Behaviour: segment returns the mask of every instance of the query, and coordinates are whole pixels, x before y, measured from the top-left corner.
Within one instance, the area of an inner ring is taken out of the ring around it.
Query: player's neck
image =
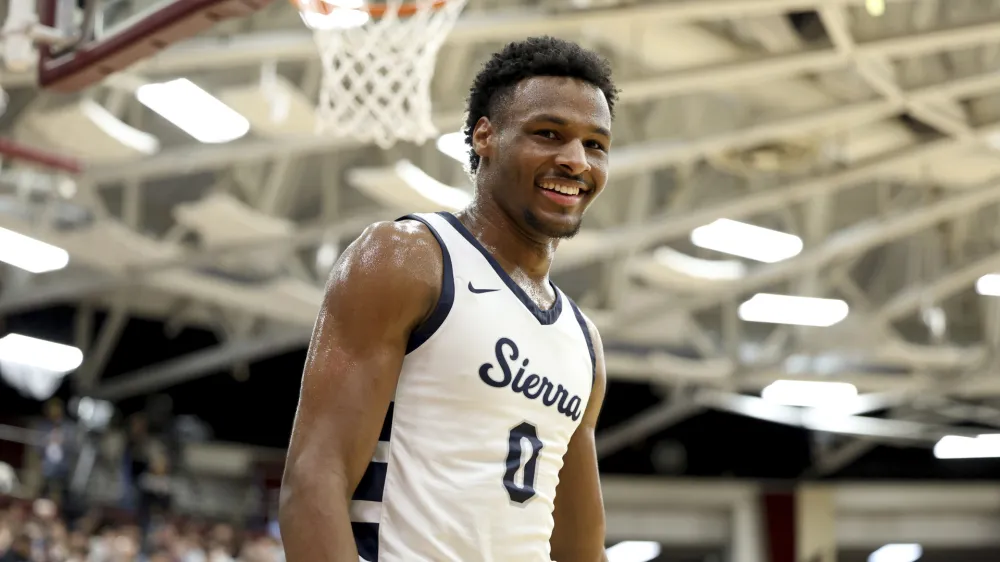
[[[479,241],[510,274],[514,270],[519,270],[532,279],[541,282],[547,281],[553,257],[558,241],[550,238],[541,238],[526,231],[494,202],[477,198],[471,205],[458,215],[461,221]]]

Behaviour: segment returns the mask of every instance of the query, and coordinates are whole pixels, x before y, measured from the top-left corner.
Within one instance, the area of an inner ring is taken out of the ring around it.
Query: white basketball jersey
[[[563,456],[588,404],[595,373],[592,341],[580,311],[557,287],[555,304],[542,311],[452,214],[440,213],[404,216],[425,223],[441,246],[444,260],[443,286],[438,305],[427,322],[412,334],[396,390],[373,459],[354,494],[351,509],[352,526],[361,559],[370,562],[550,562],[549,541],[553,528],[553,505]]]

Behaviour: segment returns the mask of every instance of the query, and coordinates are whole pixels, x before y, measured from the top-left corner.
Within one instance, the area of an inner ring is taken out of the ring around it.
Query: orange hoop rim
[[[372,18],[379,19],[383,17],[389,11],[385,4],[378,4],[374,5],[367,5],[361,8],[362,11],[366,11]],[[411,17],[417,13],[419,9],[417,2],[405,2],[395,11],[399,17]],[[430,10],[435,11],[440,9],[451,0],[435,0],[430,6]]]
[[[329,14],[336,10],[344,10],[365,12],[372,20],[378,20],[383,18],[392,11],[384,4],[366,4],[357,8],[345,8],[324,0],[288,0],[301,11],[317,12],[324,14]],[[437,12],[449,3],[456,0],[435,0],[425,7],[423,2],[410,0],[400,4],[394,11],[398,18],[406,18],[414,16],[422,9],[426,9],[432,12]],[[324,6],[322,10],[316,8]]]

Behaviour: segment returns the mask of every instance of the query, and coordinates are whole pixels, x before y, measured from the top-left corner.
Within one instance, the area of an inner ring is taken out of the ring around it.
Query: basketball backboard
[[[224,20],[246,16],[270,4],[274,0],[114,0],[103,2],[92,0],[38,0],[38,20],[44,30],[55,30],[54,36],[62,39],[40,46],[38,80],[41,87],[56,91],[78,91],[159,51],[176,42],[193,36]],[[88,15],[88,4],[97,7]],[[31,2],[35,0],[11,0]]]
[[[323,73],[316,113],[318,133],[350,137],[387,148],[401,139],[420,144],[439,135],[432,121],[430,87],[438,51],[468,0],[291,0],[314,36]],[[6,67],[26,70],[34,52],[38,51],[38,86],[49,91],[73,92],[82,90],[174,44],[209,29],[224,20],[244,17],[269,5],[273,0],[9,0],[11,6],[0,39]]]

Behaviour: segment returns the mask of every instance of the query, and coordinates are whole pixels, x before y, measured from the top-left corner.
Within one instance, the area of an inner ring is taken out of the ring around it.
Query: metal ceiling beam
[[[756,397],[716,391],[700,391],[695,398],[695,402],[703,406],[775,423],[823,432],[864,437],[892,443],[906,442],[932,444],[947,435],[975,437],[982,433],[973,430],[906,421],[847,415],[821,410],[778,405]]]
[[[867,439],[856,439],[848,442],[836,448],[817,455],[812,465],[806,472],[806,476],[815,477],[833,474],[852,464],[872,450],[879,444],[875,441]]]
[[[897,115],[902,110],[902,105],[882,100],[875,100],[850,104],[796,114],[758,123],[739,129],[693,139],[671,138],[625,146],[612,152],[609,167],[615,178],[639,174],[667,167],[671,165],[730,150],[750,147],[771,140],[790,137],[798,137],[818,132],[833,134],[861,124],[877,122]]]
[[[838,259],[855,255],[900,238],[911,235],[936,224],[1000,202],[1000,181],[974,191],[948,198],[936,203],[890,218],[877,220],[843,230],[828,237],[827,241],[814,249],[808,250],[789,260],[758,268],[754,272],[737,282],[717,284],[717,289],[705,291],[678,304],[675,300],[664,299],[659,305],[646,303],[642,308],[624,309],[611,314],[612,322],[618,326],[654,317],[672,309],[696,310],[720,303],[727,299],[762,290],[772,285],[791,279],[808,271],[820,269]]]
[[[892,117],[901,111],[903,105],[881,100],[827,108],[784,117],[697,139],[666,139],[626,146],[615,151],[611,157],[611,166],[616,177],[642,173],[662,168],[711,153],[751,145],[776,138],[820,130],[831,132]],[[130,163],[96,166],[87,170],[83,177],[94,184],[105,184],[137,178],[152,178],[207,171],[224,165],[254,161],[292,154],[302,154],[338,149],[357,148],[359,144],[350,139],[315,135],[305,135],[290,138],[274,139],[258,139],[213,146],[189,146],[168,151]],[[458,130],[461,122],[461,112],[435,117],[435,124],[442,130]]]
[[[966,122],[940,112],[933,106],[925,102],[915,102],[909,99],[896,82],[891,64],[884,56],[860,51],[847,22],[847,13],[843,6],[828,6],[819,9],[820,17],[838,52],[850,57],[858,73],[872,89],[888,100],[903,103],[914,116],[945,134],[961,138],[971,136],[971,130]],[[934,36],[949,35],[952,30],[936,31]],[[967,33],[958,37],[963,40],[976,35]],[[925,43],[935,44],[934,40]]]
[[[728,358],[691,359],[664,352],[660,353],[637,353],[619,352],[605,349],[605,362],[608,370],[623,378],[633,378],[653,382],[658,379],[664,383],[680,381],[703,384],[719,384],[730,379],[736,371],[736,365]]]
[[[586,254],[558,257],[552,266],[557,269],[570,269],[602,260],[635,248],[646,248],[669,239],[685,236],[693,229],[721,218],[737,220],[786,206],[796,204],[814,197],[848,189],[874,177],[886,168],[902,163],[926,158],[956,146],[957,142],[948,138],[910,146],[892,153],[878,156],[853,167],[830,174],[801,181],[784,187],[754,192],[746,196],[710,207],[689,210],[682,213],[664,213],[653,217],[641,225],[607,229]]]
[[[361,147],[360,143],[348,138],[309,134],[268,139],[262,138],[216,145],[191,145],[162,152],[156,155],[133,162],[90,167],[82,176],[85,180],[96,183],[118,182],[136,178],[148,179],[174,176],[208,171],[235,164],[265,161],[277,157],[308,154]],[[461,113],[453,112],[435,116],[434,123],[441,130],[458,129],[462,118]]]
[[[1000,133],[1000,124],[993,124],[973,131],[975,138],[956,139],[950,138],[912,146],[889,154],[881,155],[854,167],[824,177],[808,180],[782,188],[760,192],[717,206],[695,210],[675,215],[671,213],[661,214],[641,225],[611,229],[603,233],[600,241],[589,254],[561,258],[554,263],[555,267],[569,269],[602,260],[636,248],[647,247],[668,239],[687,235],[691,230],[720,218],[727,218],[735,220],[807,200],[813,197],[846,189],[877,176],[884,168],[911,161],[922,160],[963,145],[971,146],[988,141],[994,135]],[[950,98],[980,95],[1000,88],[1000,73],[992,72],[904,92],[911,102],[923,102],[946,97]],[[678,150],[675,146],[660,144],[664,155],[676,154]],[[642,158],[643,162],[655,165],[655,160]],[[666,160],[660,167],[665,167],[676,162]],[[626,155],[626,162],[639,158]],[[636,145],[640,151],[644,145]]]
[[[103,373],[108,362],[117,346],[123,331],[129,320],[129,311],[125,299],[120,296],[108,311],[94,344],[84,348],[85,360],[73,375],[76,383],[76,389],[80,392],[88,392],[95,386]]]
[[[662,2],[595,10],[557,11],[546,9],[524,9],[481,12],[465,12],[447,38],[446,44],[494,42],[519,39],[536,34],[568,33],[577,32],[585,25],[620,25],[638,22],[678,23],[784,13],[814,9],[827,4],[843,5],[864,4],[862,0],[710,0]],[[311,33],[303,29],[299,32],[261,32],[229,37],[200,38],[183,42],[134,67],[136,71],[159,74],[187,73],[192,70],[255,64],[261,60],[306,60],[318,57],[316,44]],[[887,41],[882,54],[901,54],[922,48],[918,39],[908,36]],[[985,30],[974,36],[974,31],[965,31],[965,35],[975,38],[989,34]],[[950,40],[939,38],[929,45],[940,45]],[[971,41],[963,38],[954,42]],[[882,41],[871,43],[873,48]],[[869,44],[860,47],[867,50]]]
[[[303,348],[309,339],[309,331],[292,328],[257,338],[230,341],[224,344],[141,369],[109,379],[93,391],[93,396],[110,401],[119,401],[130,397],[158,391],[214,373],[224,371],[232,364],[240,362],[251,362]]]
[[[198,146],[175,149],[133,163],[99,166],[89,169],[85,177],[99,183],[138,178],[151,178],[204,171],[242,162],[250,162],[277,155],[305,154],[361,146],[350,139],[311,135],[273,139],[259,139],[214,146]],[[780,55],[675,72],[621,83],[622,103],[640,102],[665,96],[731,86],[740,83],[762,81],[809,72],[817,72],[847,65],[851,58],[832,50]],[[242,60],[255,64],[263,59],[271,59],[289,50],[276,44],[283,40],[274,34],[260,37],[201,40],[176,47],[155,58],[149,64],[166,57],[177,56],[165,66],[174,69],[210,68],[217,53],[225,58],[216,62],[224,66],[239,64],[230,57],[248,57]],[[1000,34],[1000,22],[988,22],[953,30],[938,31],[865,43],[856,47],[856,53],[868,56],[906,56],[912,53],[967,45],[970,36],[981,44]],[[961,79],[945,85],[934,86],[906,92],[909,99],[919,102],[944,95],[959,96],[964,88],[974,92],[982,91],[988,85],[996,84],[996,78],[991,75]],[[659,143],[624,148],[615,152],[615,157],[624,163],[614,173],[622,174],[631,158],[652,157],[655,164],[657,155],[677,148]],[[462,109],[436,113],[434,121],[441,130],[458,129],[462,118]],[[660,155],[659,160],[667,163],[655,165],[654,169],[674,163],[668,155]],[[725,135],[713,139],[711,144],[720,143],[727,147]],[[313,57],[315,49],[310,35],[306,35]],[[804,124],[816,117],[811,115],[801,116]],[[795,118],[789,118],[789,125],[794,126]],[[637,156],[629,156],[629,151],[634,149]],[[254,41],[260,41],[260,46],[254,47]],[[887,102],[887,107],[900,107]]]
[[[939,278],[927,284],[909,288],[897,294],[879,308],[875,315],[876,320],[882,322],[889,322],[906,316],[918,310],[921,306],[937,303],[973,285],[978,278],[984,275],[1000,271],[1000,251],[970,263],[951,270]]]
[[[48,283],[33,283],[31,287],[25,288],[13,288],[0,291],[0,315],[11,314],[45,306],[55,303],[70,301],[91,294],[97,294],[107,290],[114,280],[106,275],[74,271],[64,273],[62,279],[52,281]]]
[[[584,262],[598,260],[628,248],[646,246],[656,241],[685,234],[696,227],[721,217],[738,218],[803,200],[820,193],[845,189],[876,174],[886,166],[929,156],[935,152],[955,146],[955,141],[939,141],[929,144],[916,146],[842,172],[778,190],[762,192],[719,206],[688,213],[680,217],[665,216],[636,227],[608,232],[592,254],[558,259],[555,264],[556,269],[568,269]],[[672,158],[690,157],[690,153],[682,146],[660,146],[666,159],[653,158],[654,152],[636,151],[632,157],[627,152],[623,163],[634,171],[644,166],[662,166],[670,163]],[[974,77],[949,83],[947,91],[950,96],[970,91],[980,92],[1000,85],[1000,75]],[[859,115],[870,111],[879,112],[879,105],[861,105],[845,112],[838,109],[813,115],[809,119],[815,125],[850,114]],[[761,127],[767,134],[777,134],[781,130],[795,126],[795,121],[785,121]],[[939,95],[940,87],[929,87],[912,94],[913,98]],[[250,151],[255,158],[273,154],[269,141],[258,146],[260,154]],[[701,141],[702,148],[718,148],[722,141],[716,138]],[[198,261],[202,263],[206,257],[231,250],[224,248],[202,256]],[[176,172],[180,162],[160,162]],[[740,142],[764,133],[745,133]],[[159,267],[152,265],[142,273],[155,272]],[[205,154],[205,147],[190,155]],[[991,130],[980,131],[981,138],[989,134]],[[317,238],[307,234],[302,240],[312,240]],[[364,224],[352,225],[353,229],[360,230]],[[240,147],[226,148],[238,152]]]
[[[336,238],[353,235],[361,231],[368,225],[381,220],[392,220],[402,213],[384,209],[368,214],[360,215],[332,225],[314,225],[299,230],[291,236],[262,238],[221,245],[191,252],[178,258],[133,265],[124,275],[73,272],[49,283],[27,288],[18,288],[0,291],[0,314],[8,314],[49,305],[55,303],[71,301],[88,295],[101,294],[114,290],[119,291],[146,284],[147,278],[167,271],[211,265],[224,255],[264,250],[287,251],[318,242],[326,237]],[[178,294],[199,300],[200,295],[181,292],[179,287],[166,286],[165,290],[171,289]],[[213,282],[217,284],[226,282],[215,278]]]
[[[276,332],[249,341],[239,340],[217,346],[114,378],[96,391],[100,396],[115,400],[164,389],[174,385],[225,370],[228,365],[244,362],[250,362],[286,351],[307,348],[311,334],[310,327],[298,326],[280,334]],[[787,373],[776,370],[749,373],[734,380],[726,373],[716,373],[712,360],[690,362],[693,369],[700,364],[705,372],[702,376],[691,376],[670,366],[674,363],[647,360],[655,355],[637,355],[627,352],[605,350],[609,379],[657,384],[696,383],[701,386],[720,387],[734,383],[736,389],[754,392],[775,381],[787,377]],[[919,381],[897,375],[855,372],[832,375],[829,380],[841,380],[855,384],[862,390],[881,391],[897,389],[906,384],[917,387]],[[662,419],[666,414],[661,412],[648,423]],[[1000,393],[999,387],[985,390],[994,394]],[[623,365],[629,366],[625,371],[618,368]],[[629,430],[629,436],[638,430]]]
[[[674,424],[678,423],[700,413],[704,408],[697,404],[687,401],[667,401],[642,411],[631,418],[602,432],[597,436],[596,443],[597,451],[600,458],[606,457]]]
[[[481,12],[469,11],[462,15],[446,41],[450,44],[494,42],[520,39],[526,36],[575,32],[585,25],[621,25],[636,22],[674,23],[783,13],[813,9],[824,4],[823,0],[687,0],[679,2],[650,3],[595,10],[554,10],[543,8],[527,8]],[[299,32],[256,33],[243,36],[197,39],[184,42],[132,68],[137,71],[149,73],[184,73],[192,70],[253,64],[262,60],[304,60],[318,57],[317,48],[311,33],[304,29]],[[4,76],[4,85],[29,84],[30,74]],[[864,0],[831,0],[838,5],[857,4]]]
[[[128,275],[137,278],[169,270],[212,265],[224,256],[244,252],[272,251],[276,252],[292,250],[317,243],[325,238],[334,239],[354,235],[373,223],[398,218],[403,211],[395,211],[391,209],[381,209],[376,211],[345,218],[334,224],[327,225],[319,224],[308,226],[300,229],[289,236],[284,235],[257,238],[213,246],[191,252],[178,258],[137,264],[128,270]]]

